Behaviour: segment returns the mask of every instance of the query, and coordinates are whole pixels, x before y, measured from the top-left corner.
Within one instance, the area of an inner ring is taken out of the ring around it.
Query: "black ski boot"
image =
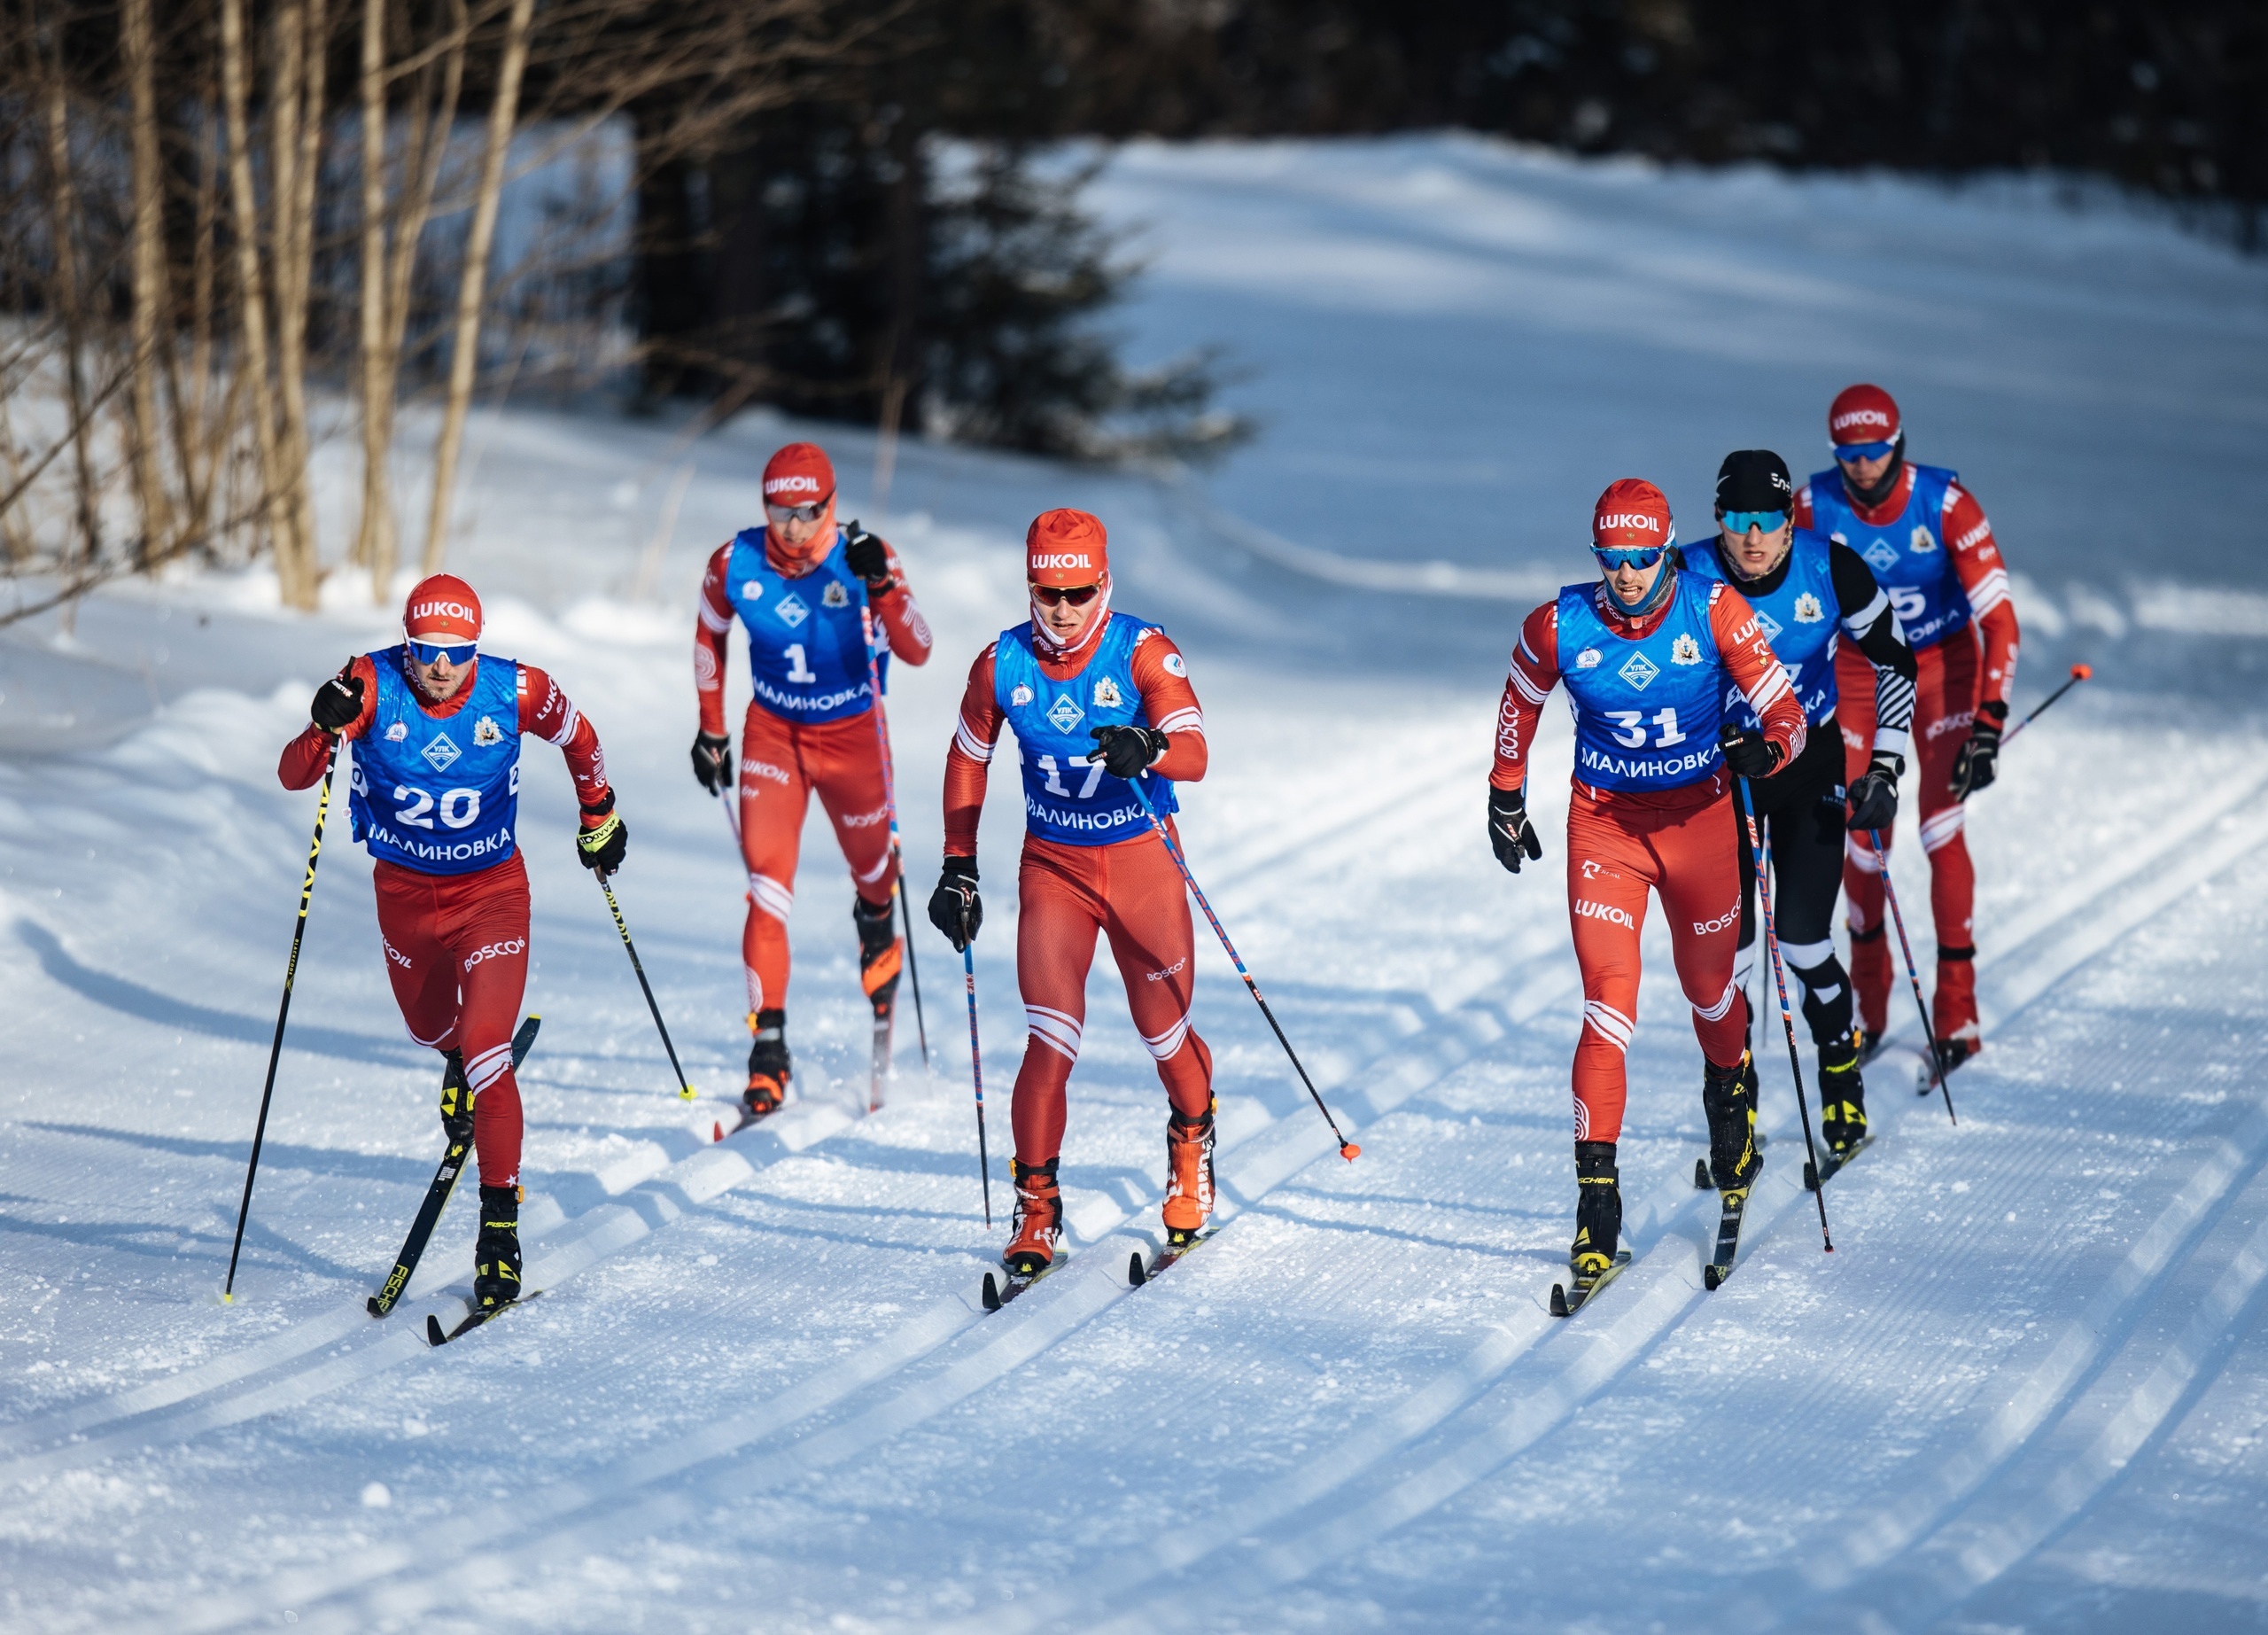
[[[440,1115],[446,1138],[452,1148],[469,1147],[474,1137],[474,1094],[466,1078],[462,1051],[453,1048],[446,1053],[445,1076],[439,1099]]]
[[[1568,1257],[1580,1289],[1585,1289],[1612,1268],[1618,1250],[1622,1213],[1614,1142],[1576,1141],[1575,1156],[1579,1187],[1577,1228]]]
[[[1839,1158],[1848,1156],[1865,1139],[1868,1128],[1861,1071],[1862,1048],[1858,1028],[1850,1033],[1817,1045],[1821,1104],[1821,1134],[1829,1149]]]
[[[1720,1194],[1739,1193],[1744,1196],[1763,1164],[1755,1133],[1758,1083],[1751,1053],[1744,1051],[1739,1064],[1726,1068],[1705,1061],[1704,1105],[1710,1133],[1710,1172]]]
[[[754,1036],[749,1059],[749,1083],[742,1097],[747,1123],[767,1117],[782,1106],[792,1074],[790,1055],[784,1039],[785,1009],[774,1008],[756,1013],[750,1017]]]
[[[473,1304],[476,1311],[493,1311],[517,1299],[521,1294],[522,1256],[517,1235],[519,1189],[517,1186],[490,1187],[484,1185],[479,1188],[481,1210],[480,1229],[477,1245]]]
[[[901,971],[902,947],[894,930],[894,899],[886,899],[878,910],[854,894],[853,917],[860,945],[861,985],[877,1017],[890,1013]]]

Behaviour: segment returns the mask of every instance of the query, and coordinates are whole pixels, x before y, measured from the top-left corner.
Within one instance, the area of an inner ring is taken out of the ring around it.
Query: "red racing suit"
[[[888,905],[897,876],[889,847],[888,800],[876,718],[871,712],[821,722],[789,720],[751,699],[744,716],[738,786],[741,842],[749,883],[743,957],[750,1012],[785,1007],[791,968],[788,925],[808,802],[815,791],[835,829],[859,897],[877,908]],[[726,732],[724,696],[734,609],[725,589],[731,541],[713,553],[704,576],[695,632],[694,663],[702,732],[718,736]],[[889,550],[890,582],[873,601],[895,658],[911,666],[925,663],[934,645],[930,628],[915,603],[896,553]],[[774,569],[793,577],[796,570],[767,544],[766,559]],[[834,537],[831,510],[825,537]]]
[[[1609,790],[1574,780],[1568,819],[1566,879],[1572,932],[1583,981],[1584,1018],[1572,1071],[1575,1140],[1613,1142],[1619,1137],[1627,1097],[1626,1053],[1635,1026],[1641,970],[1640,934],[1651,888],[1670,920],[1674,963],[1704,1055],[1720,1067],[1736,1066],[1744,1054],[1748,1019],[1733,978],[1740,919],[1741,884],[1728,773],[1720,761],[1715,770],[1687,786],[1656,791]],[[1746,601],[1727,586],[1711,602],[1710,623],[1724,672],[1750,700],[1784,765],[1800,752],[1807,732],[1804,712]],[[1500,705],[1492,786],[1510,791],[1523,788],[1543,703],[1561,677],[1556,601],[1538,607],[1525,619]],[[1675,604],[1675,597],[1637,620],[1601,609],[1609,628],[1635,641],[1651,634]]]
[[[1964,837],[1964,806],[1952,796],[1951,773],[1980,703],[2006,703],[2019,657],[2020,635],[2005,564],[1980,503],[1956,480],[1946,488],[1938,530],[1970,605],[1971,622],[1915,654],[1919,671],[1912,728],[1922,844],[1931,866],[1931,904],[1938,959],[1932,1020],[1940,1038],[1977,1038],[1973,915],[1975,873]],[[1852,940],[1851,977],[1863,1028],[1878,1037],[1884,1029],[1893,972],[1885,931],[1881,864],[1868,836],[1855,829],[1847,836],[1844,883]],[[1874,728],[1872,666],[1847,644],[1837,651],[1838,712],[1849,781],[1855,781],[1869,765]],[[1910,464],[1879,506],[1852,505],[1861,520],[1880,525],[1899,518],[1908,503],[1915,473]],[[1806,482],[1794,502],[1795,526],[1813,526],[1811,487]]]
[[[377,914],[387,971],[408,1033],[416,1042],[440,1051],[459,1050],[474,1094],[475,1142],[482,1186],[517,1185],[522,1163],[523,1117],[509,1049],[524,993],[530,932],[530,902],[525,868],[517,845],[502,862],[467,874],[433,875],[381,860],[373,865]],[[596,731],[544,671],[524,664],[518,666],[518,728],[561,747],[581,806],[604,806],[610,793]],[[309,788],[321,780],[334,749],[330,736],[311,723],[284,749],[277,775],[286,789]],[[373,660],[363,654],[351,666],[363,682],[363,711],[339,736],[359,741],[374,719],[378,697]],[[437,705],[418,697],[426,714],[439,722],[454,716],[473,696],[478,660],[451,699]]]
[[[1099,931],[1107,937],[1127,992],[1130,1011],[1176,1110],[1194,1119],[1210,1107],[1212,1063],[1209,1048],[1190,1025],[1194,951],[1191,917],[1180,873],[1154,832],[1103,845],[1073,845],[1027,833],[1021,859],[1017,969],[1029,1032],[1011,1102],[1016,1159],[1029,1168],[1058,1157],[1067,1121],[1067,1086],[1084,1033],[1085,987]],[[944,778],[945,854],[974,859],[989,766],[1006,719],[996,697],[993,644],[986,647],[972,666]],[[1161,631],[1152,630],[1135,650],[1131,672],[1147,719],[1168,735],[1169,747],[1151,769],[1178,783],[1201,780],[1209,761],[1200,708],[1183,664],[1167,667],[1178,650]],[[1086,644],[1066,658],[1040,659],[1044,673],[1058,681],[1079,675],[1095,650]]]

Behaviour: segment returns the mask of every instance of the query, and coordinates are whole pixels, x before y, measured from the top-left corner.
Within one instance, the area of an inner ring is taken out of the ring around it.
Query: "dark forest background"
[[[1128,377],[1092,326],[1129,269],[1078,213],[1075,190],[1038,183],[1022,156],[1035,144],[1071,136],[1328,135],[1459,125],[1587,153],[1628,152],[1702,163],[1758,160],[1796,167],[1884,167],[1949,177],[2008,167],[2091,173],[2186,204],[2190,220],[2257,251],[2268,186],[2268,5],[2257,0],[2088,4],[2082,0],[1921,0],[1864,8],[1765,0],[913,0],[875,6],[877,51],[855,74],[816,73],[810,97],[750,121],[730,148],[650,167],[642,191],[638,320],[648,342],[649,393],[714,393],[736,378],[785,408],[1061,453],[1099,453],[1136,444],[1194,454],[1234,440],[1236,427],[1191,417],[1209,393],[1215,360],[1184,358],[1145,378]],[[938,136],[985,144],[976,172],[940,175]]]

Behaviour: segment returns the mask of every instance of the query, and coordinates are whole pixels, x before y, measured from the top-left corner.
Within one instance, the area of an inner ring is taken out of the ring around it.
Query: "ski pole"
[[[1300,1061],[1268,1004],[1189,868],[1183,855],[1158,814],[1138,778],[1127,781],[1181,875],[1270,1026],[1338,1141],[1340,1156],[1351,1163],[1360,1155],[1360,1148],[1345,1138]]]
[[[1880,829],[1869,829],[1888,905],[1895,926],[1919,1015],[1925,1030],[1925,1051],[1931,1078],[1944,1098],[1950,1120],[1957,1125],[1958,1121],[1950,1098],[1949,1086],[1938,1055],[1933,1021],[1922,994],[1916,965],[1889,871],[1887,851]]]
[[[225,1304],[232,1303],[234,1281],[268,1119],[310,904],[335,769],[338,745],[335,738],[327,756],[312,839],[304,877],[275,1032],[222,1298]]]
[[[1785,1032],[1798,1109],[1809,1161],[1815,1174],[1819,1168],[1799,1063],[1798,1047],[1772,910],[1768,881],[1768,858],[1763,849],[1751,805],[1748,780],[1744,777],[1736,781],[1736,801],[1748,836],[1751,853],[1757,859],[1756,876],[1763,927]],[[1824,1187],[1813,1190],[1822,1231],[1823,1252],[1834,1251],[1824,1205]]]
[[[874,638],[871,605],[862,603],[861,612],[874,705],[873,712],[884,782],[892,860],[896,869],[895,892],[905,928],[904,942],[905,956],[916,1008],[917,1031],[925,1073],[928,1069],[925,1023],[920,991],[912,910],[905,891],[905,876],[897,806],[895,802],[892,759]]]
[[[697,1093],[683,1073],[655,997],[634,946],[624,916],[611,887],[609,876],[602,870],[594,870],[594,876],[601,885],[642,992],[658,1030],[672,1067],[679,1083],[681,1100],[694,1100]]]
[[[987,1152],[975,982],[974,970],[973,941],[965,908],[962,916],[962,941],[969,1025],[977,1132],[979,1140],[981,1184],[983,1188],[985,1221],[988,1230],[991,1225],[989,1195],[989,1156]]]
[[[2007,730],[2002,738],[2003,746],[2035,719],[2080,682],[2092,678],[2092,666],[2082,663],[2073,665],[2069,678],[2029,713]]]

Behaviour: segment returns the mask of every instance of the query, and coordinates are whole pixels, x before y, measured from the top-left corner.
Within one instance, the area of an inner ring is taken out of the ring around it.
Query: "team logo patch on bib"
[[[1619,674],[1635,689],[1643,691],[1659,673],[1658,666],[1650,660],[1643,651],[1637,651],[1619,668]]]
[[[384,736],[388,742],[399,743],[404,740],[408,734],[407,722],[397,720],[389,727]]]
[[[1046,713],[1046,718],[1060,732],[1067,734],[1072,731],[1084,718],[1085,712],[1071,696],[1067,694],[1058,697]]]
[[[848,592],[840,581],[829,582],[822,596],[823,604],[830,608],[840,608],[847,606],[849,603]]]
[[[1701,663],[1702,654],[1697,642],[1690,634],[1682,634],[1674,638],[1672,648],[1672,662],[1681,666],[1694,666]],[[1767,636],[1778,634],[1778,627],[1767,619]]]
[[[1879,538],[1871,542],[1863,554],[1865,560],[1878,572],[1886,572],[1896,565],[1899,558],[1895,549],[1886,539]]]
[[[764,587],[761,581],[751,580],[744,583],[742,589],[742,596],[743,600],[753,602],[760,600],[764,591]]]
[[[1768,642],[1775,640],[1783,634],[1783,627],[1767,613],[1759,609],[1756,612],[1757,625]],[[1692,663],[1698,659],[1686,659],[1681,655],[1675,655],[1679,663]],[[1682,641],[1689,638],[1679,638]]]
[[[477,724],[473,735],[476,746],[486,747],[501,743],[503,735],[492,717],[483,716]]]
[[[1092,690],[1092,703],[1096,708],[1107,710],[1119,708],[1122,701],[1121,692],[1113,680],[1106,676],[1096,682]]]
[[[1587,670],[1597,667],[1603,660],[1603,654],[1596,648],[1586,648],[1577,657],[1574,666],[1578,669]]]
[[[437,735],[421,751],[423,757],[438,772],[444,772],[462,757],[462,751],[444,731]]]
[[[791,591],[776,603],[773,611],[776,616],[792,629],[800,626],[810,615],[808,606]]]
[[[1914,554],[1922,555],[1929,554],[1938,549],[1938,542],[1925,526],[1916,525],[1912,531],[1909,541],[1909,549]]]
[[[1034,696],[1030,688],[1019,683],[1012,691],[1010,701],[1013,706],[1021,706],[1031,703]]]
[[[1825,616],[1823,606],[1816,596],[1808,591],[1798,596],[1794,605],[1794,617],[1798,623],[1814,623],[1821,621]]]

